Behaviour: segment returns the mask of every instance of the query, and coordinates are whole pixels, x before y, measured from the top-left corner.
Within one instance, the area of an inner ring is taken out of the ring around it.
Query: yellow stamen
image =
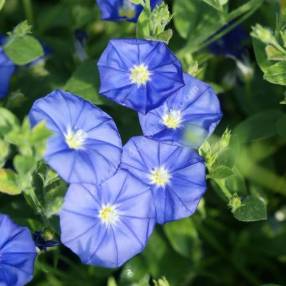
[[[151,75],[149,69],[148,71],[148,67],[143,64],[139,64],[141,65],[136,65],[131,68],[130,73],[130,78],[131,82],[138,85],[138,86],[143,85],[145,85],[150,79]]]
[[[167,183],[168,184],[171,178],[171,176],[168,170],[165,168],[161,166],[157,168],[156,168],[151,171],[149,176],[150,180],[151,183],[155,185],[160,187],[164,187]]]
[[[103,205],[99,212],[99,217],[102,222],[107,225],[113,225],[118,221],[119,217],[118,213],[115,207],[111,205]]]
[[[182,116],[180,111],[175,110],[171,110],[171,111],[163,115],[162,120],[164,125],[169,128],[171,129],[175,129],[179,127],[180,127],[182,120]]]
[[[73,131],[69,128],[65,136],[65,140],[67,144],[70,149],[81,149],[83,146],[85,142],[87,134],[82,130]]]

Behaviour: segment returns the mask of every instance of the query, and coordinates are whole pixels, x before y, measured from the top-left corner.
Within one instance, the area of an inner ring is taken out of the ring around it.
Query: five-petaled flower
[[[203,160],[195,151],[190,148],[172,145],[142,137],[132,137],[123,148],[121,168],[127,170],[141,181],[150,186],[153,196],[156,212],[156,220],[160,224],[190,216],[195,210],[201,198],[205,191],[206,187],[205,165]]]
[[[97,3],[99,7],[101,15],[101,19],[111,21],[115,21],[126,20],[132,22],[137,22],[138,18],[141,13],[143,9],[142,5],[133,4],[130,0],[97,0]],[[159,4],[163,1],[161,0],[151,0],[150,2],[152,10],[153,9]]]
[[[30,232],[27,228],[19,226],[12,222],[8,216],[0,214],[0,281],[0,285],[15,286],[22,286],[26,284],[32,280],[34,269],[34,263],[36,255],[36,248],[34,243]]]
[[[169,97],[160,107],[152,110],[145,115],[139,114],[140,122],[144,135],[162,141],[178,144],[187,145],[195,148],[199,147],[208,136],[211,135],[221,119],[222,115],[219,101],[215,93],[211,87],[203,82],[187,74],[184,74],[184,80],[186,85],[173,96]]]
[[[119,170],[114,176],[99,186],[88,184],[72,184],[69,189],[67,194],[60,215],[61,231],[61,239],[64,244],[75,252],[81,259],[83,263],[107,267],[109,268],[118,267],[129,259],[143,250],[153,230],[155,222],[154,206],[153,206],[151,193],[148,185],[144,184],[125,171]]]
[[[113,100],[118,103],[133,109],[139,112],[144,113],[157,107],[161,104],[171,95],[184,86],[183,74],[181,64],[172,52],[168,48],[165,43],[157,41],[142,40],[136,39],[119,39],[115,40],[111,40],[98,61],[98,66],[100,74],[100,93],[108,98]]]
[[[121,139],[114,122],[111,117],[101,110],[90,103],[70,93],[58,90],[51,93],[45,97],[38,100],[34,103],[29,114],[32,127],[41,121],[45,121],[48,128],[53,131],[53,136],[48,139],[45,159],[50,166],[66,181],[72,183],[77,183],[81,182],[88,183],[100,183],[113,175],[117,169],[120,162],[121,152]]]

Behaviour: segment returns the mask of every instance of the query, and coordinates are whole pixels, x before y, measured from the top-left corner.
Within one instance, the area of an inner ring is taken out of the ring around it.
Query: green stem
[[[55,232],[55,231],[53,227],[50,223],[46,215],[45,210],[42,205],[37,196],[34,190],[34,188],[31,188],[24,193],[30,198],[34,208],[36,212],[36,213],[40,215],[43,223],[45,227],[46,228]]]
[[[33,25],[33,11],[32,0],[22,0],[22,2],[24,9],[26,17],[31,25]]]

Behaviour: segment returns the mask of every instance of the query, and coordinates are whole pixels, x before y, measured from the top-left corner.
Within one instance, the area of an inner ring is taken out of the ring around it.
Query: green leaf
[[[250,0],[229,13],[215,9],[213,7],[202,1],[190,0],[191,1],[180,0],[174,1],[174,8],[173,6],[175,26],[178,32],[183,38],[188,39],[186,46],[179,53],[188,52],[195,52],[207,46],[214,41],[218,39],[231,30],[257,10],[263,2],[265,0]],[[225,1],[221,0],[221,4]]]
[[[281,61],[270,66],[265,70],[264,77],[266,80],[272,83],[282,85],[286,85],[286,61]]]
[[[212,170],[211,171],[209,175],[212,179],[223,179],[228,177],[232,175],[233,175],[233,173],[232,169],[226,166],[220,166]]]
[[[109,277],[107,284],[107,286],[117,286],[116,279],[115,281],[114,277]]]
[[[37,162],[33,156],[30,156],[16,155],[13,162],[16,170],[20,175],[25,175],[31,173],[33,173],[36,167],[37,163]]]
[[[201,255],[200,248],[200,243],[197,232],[193,223],[189,218],[188,218],[177,221],[169,223],[164,225],[164,230],[171,244],[175,251],[176,251],[181,255],[195,260],[199,259]]]
[[[15,115],[12,113],[7,109],[0,107],[0,136],[3,136],[10,132],[13,128],[16,128],[19,124],[19,122]]]
[[[97,66],[95,61],[86,61],[81,64],[74,73],[70,79],[69,79],[64,88],[66,90],[82,97],[87,100],[91,101],[92,103],[100,105],[106,103],[105,99],[99,95],[98,91],[99,83],[98,71]]]
[[[25,65],[32,62],[33,61],[40,57],[44,55],[43,49],[39,41],[33,37],[31,36],[25,36],[21,37],[17,37],[10,40],[8,42],[4,47],[5,52],[7,55],[15,64],[20,65]]]
[[[228,21],[221,12],[215,9],[202,1],[193,1],[177,0],[174,3],[173,11],[174,9],[174,21],[176,29],[183,38],[188,39],[188,42],[193,42],[193,45],[196,46],[203,41],[212,34],[214,33]]]
[[[0,0],[0,12],[4,6],[6,0]]]
[[[265,110],[248,118],[239,124],[234,130],[234,134],[237,135],[238,140],[242,143],[250,142],[256,140],[266,139],[276,135],[276,131],[275,126],[276,122],[281,118],[282,112],[278,110]]]
[[[234,211],[234,217],[240,221],[249,222],[255,221],[266,220],[267,218],[266,204],[264,200],[257,196],[251,195],[242,200],[242,206],[238,208],[238,209]]]
[[[10,195],[17,195],[21,193],[21,188],[20,190],[17,184],[17,177],[16,173],[11,170],[4,169],[0,169],[0,192]]]
[[[141,13],[137,23],[137,28],[136,32],[138,38],[142,38],[163,41],[167,43],[169,42],[173,34],[172,29],[165,30],[166,26],[168,25],[172,18],[168,8],[168,5],[163,2],[161,4],[156,6],[152,11],[148,8],[148,5],[145,5],[142,13]]]
[[[253,45],[257,62],[264,74],[264,79],[274,84],[285,85],[286,85],[286,62],[284,61],[273,63],[273,61],[268,60],[267,55],[265,49],[265,44],[260,41],[256,39],[253,39]]]

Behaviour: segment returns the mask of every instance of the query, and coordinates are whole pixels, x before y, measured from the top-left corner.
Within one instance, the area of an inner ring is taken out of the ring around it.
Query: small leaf
[[[19,174],[24,175],[31,173],[35,170],[37,163],[37,162],[33,156],[28,156],[16,155],[13,162],[16,170]]]
[[[0,137],[1,135],[3,136],[7,134],[9,132],[14,128],[18,126],[19,124],[18,120],[14,114],[12,113],[7,109],[0,107]]]
[[[8,41],[7,43],[4,47],[5,52],[7,55],[15,64],[20,65],[24,65],[30,63],[40,57],[43,56],[44,52],[42,46],[39,41],[32,36],[28,35],[24,35],[26,36],[11,36]]]
[[[232,175],[233,175],[233,173],[232,169],[226,166],[220,166],[216,168],[210,172],[209,177],[211,177],[213,179],[224,179]]]
[[[107,284],[107,286],[117,286],[116,280],[112,277],[109,277]]]
[[[4,169],[0,169],[0,192],[10,195],[17,195],[21,193],[21,188],[20,190],[17,184],[17,178],[16,173],[11,170]]]
[[[249,222],[255,221],[266,220],[267,218],[266,204],[264,200],[257,196],[251,195],[242,200],[242,206],[235,211],[234,212],[234,217],[240,221]]]

